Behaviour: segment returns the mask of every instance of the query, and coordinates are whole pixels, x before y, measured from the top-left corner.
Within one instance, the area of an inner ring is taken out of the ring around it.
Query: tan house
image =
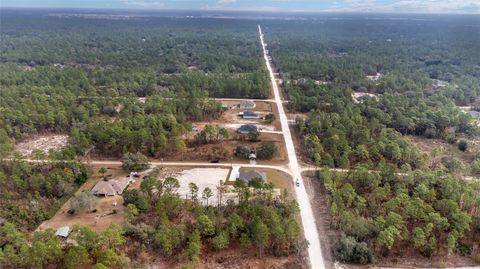
[[[129,177],[124,177],[126,178],[122,178],[114,180],[104,181],[100,181],[93,187],[91,191],[93,195],[99,196],[103,196],[105,197],[110,196],[121,195],[125,189],[133,180]]]

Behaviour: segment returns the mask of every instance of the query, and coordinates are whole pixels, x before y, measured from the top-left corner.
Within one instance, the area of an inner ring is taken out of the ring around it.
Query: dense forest
[[[331,228],[339,233],[332,240],[333,255],[343,262],[364,264],[411,256],[440,257],[454,253],[472,258],[473,262],[480,263],[480,254],[477,249],[480,241],[479,182],[467,182],[456,176],[458,170],[470,167],[448,153],[446,157],[434,158],[445,148],[437,147],[433,152],[423,153],[406,135],[441,141],[455,145],[461,151],[469,151],[469,145],[475,145],[479,130],[473,117],[458,108],[461,104],[476,106],[480,92],[480,54],[478,49],[480,25],[475,17],[410,15],[400,18],[378,16],[370,17],[361,15],[337,16],[326,15],[311,20],[295,21],[270,21],[264,28],[273,60],[283,81],[283,88],[289,100],[288,107],[291,111],[303,112],[307,115],[296,119],[296,129],[303,142],[303,150],[308,160],[325,169],[318,175],[327,194],[331,216]],[[348,173],[332,172],[329,168],[350,169]],[[470,151],[474,159],[478,159],[478,153]],[[475,161],[471,166],[471,171],[476,171]]]
[[[267,39],[276,65],[280,72],[287,80],[305,78],[347,85],[355,89],[365,88],[370,92],[382,93],[387,92],[393,93],[418,92],[427,95],[436,91],[432,85],[432,78],[447,82],[441,91],[455,100],[457,104],[463,105],[475,102],[480,93],[480,69],[478,65],[480,54],[477,48],[480,41],[478,17],[470,16],[407,15],[390,18],[383,16],[368,16],[351,14],[342,16],[328,15],[311,20],[283,22],[279,21],[266,24]],[[377,83],[367,80],[366,75],[374,75],[378,72],[383,75]]]
[[[255,72],[262,63],[256,32],[250,30],[257,25],[252,22],[237,20],[223,20],[220,26],[217,19],[194,19],[136,16],[120,19],[112,19],[107,16],[103,18],[93,18],[86,16],[56,16],[55,12],[35,11],[29,12],[2,10],[2,39],[0,47],[2,62],[13,62],[33,67],[58,64],[63,65],[99,67],[103,69],[116,68],[134,68],[149,67],[153,70],[163,73],[176,73],[189,67],[194,67],[204,71],[235,73]]]
[[[88,177],[87,170],[84,166],[76,162],[32,165],[20,160],[16,160],[11,162],[0,162],[0,197],[0,222],[10,222],[23,231],[30,231],[36,229],[39,224],[43,221],[51,218],[62,205],[73,195],[80,185],[84,183]]]
[[[80,154],[93,145],[98,152],[110,152],[114,156],[129,151],[141,151],[152,156],[175,149],[166,145],[173,144],[183,148],[176,140],[183,134],[191,129],[190,121],[211,119],[220,115],[221,109],[220,103],[212,101],[208,97],[234,97],[266,98],[269,94],[267,77],[262,64],[260,50],[254,24],[248,21],[226,21],[219,25],[216,19],[183,19],[152,17],[136,17],[118,20],[103,18],[49,16],[41,12],[28,12],[2,11],[2,22],[0,46],[0,108],[0,138],[0,156],[5,156],[10,152],[14,142],[23,140],[32,135],[52,132],[70,134],[72,148],[68,148],[65,156]],[[145,101],[137,99],[146,97]]]
[[[393,255],[409,255],[416,252],[427,257],[457,253],[464,256],[474,256],[476,263],[480,262],[480,254],[474,252],[480,240],[480,201],[478,195],[480,191],[480,184],[467,182],[442,171],[424,171],[418,170],[407,174],[399,175],[386,165],[377,173],[369,172],[366,167],[360,166],[347,175],[324,170],[320,171],[320,178],[330,196],[331,226],[342,231],[344,237],[339,240],[334,247],[336,257],[345,262],[366,264],[374,261],[375,257]]]

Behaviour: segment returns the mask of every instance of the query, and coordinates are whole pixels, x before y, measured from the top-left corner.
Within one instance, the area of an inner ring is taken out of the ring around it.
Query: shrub
[[[140,153],[126,153],[123,157],[122,164],[122,168],[128,171],[141,171],[147,169],[150,165],[147,157]]]
[[[464,152],[468,149],[468,143],[464,140],[460,140],[458,144],[458,149]]]
[[[334,253],[335,257],[341,261],[349,263],[361,264],[365,264],[372,263],[374,260],[372,253],[365,242],[360,242],[362,243],[357,242],[355,238],[351,237],[342,236],[339,242],[335,245],[334,249]]]
[[[277,147],[273,142],[269,141],[265,141],[260,144],[260,146],[257,151],[257,158],[260,159],[272,159],[277,152],[278,152],[278,148]]]
[[[82,192],[77,196],[73,197],[70,201],[70,208],[68,212],[74,214],[82,211],[86,211],[88,212],[92,211],[95,207],[97,203],[97,199],[92,193],[88,192]]]
[[[235,152],[235,156],[239,158],[246,159],[250,158],[249,157],[250,151],[247,147],[240,145],[236,147]]]
[[[474,175],[478,175],[476,176],[480,175],[480,160],[478,160],[474,161],[471,165],[471,173]]]
[[[461,254],[463,256],[470,256],[472,253],[472,248],[467,245],[460,243],[459,243],[457,247],[457,252]]]
[[[272,123],[276,118],[274,114],[272,113],[270,113],[265,116],[265,121],[268,123]]]

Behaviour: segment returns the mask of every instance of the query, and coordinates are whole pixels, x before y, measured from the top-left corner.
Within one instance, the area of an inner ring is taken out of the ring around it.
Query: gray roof
[[[66,226],[62,227],[58,229],[57,230],[55,234],[58,236],[64,237],[64,238],[68,237],[71,231],[71,228],[69,226]]]
[[[248,171],[240,171],[239,178],[241,180],[248,182],[252,180],[254,178],[260,178],[265,182],[267,178],[266,173],[264,172],[260,172],[255,170],[252,170]]]
[[[104,181],[100,181],[93,187],[92,192],[95,195],[109,196],[113,196],[118,194],[122,194],[124,189],[127,187],[130,182],[130,178],[124,177],[126,178],[121,178],[116,180]]]

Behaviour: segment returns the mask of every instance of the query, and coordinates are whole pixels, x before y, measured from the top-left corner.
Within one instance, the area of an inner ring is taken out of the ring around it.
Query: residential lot
[[[95,208],[97,211],[93,213],[89,212],[84,212],[72,215],[68,213],[70,206],[70,200],[63,205],[52,218],[42,223],[37,230],[44,230],[50,228],[57,229],[64,226],[72,226],[76,224],[80,224],[90,226],[95,232],[101,232],[112,223],[116,223],[120,224],[124,222],[124,209],[122,196],[115,196],[104,198],[97,197],[97,204]],[[83,192],[89,192],[95,185],[98,181],[102,180],[101,176],[98,172],[101,166],[92,166],[91,168],[94,172],[87,181],[79,189],[76,194],[77,195]],[[118,165],[114,167],[108,167],[106,175],[110,175],[110,178],[124,177],[128,175],[128,173],[122,170]],[[116,213],[113,215],[114,209]]]
[[[233,182],[228,181],[231,172],[231,168],[217,167],[192,167],[181,166],[177,167],[154,167],[141,173],[139,178],[127,187],[127,189],[140,189],[140,185],[143,177],[155,168],[159,169],[158,179],[163,179],[167,177],[174,177],[178,179],[180,184],[178,191],[180,197],[190,199],[191,195],[189,187],[189,183],[195,183],[199,189],[199,194],[198,198],[202,203],[206,204],[206,200],[202,198],[202,191],[207,187],[212,190],[213,195],[208,201],[209,205],[215,205],[219,203],[219,197],[217,189],[221,180],[227,185],[226,190],[222,197],[222,203],[225,203],[229,199],[237,202],[237,195],[233,191]],[[44,230],[49,228],[56,229],[66,226],[72,226],[76,224],[87,225],[97,232],[101,232],[113,223],[121,224],[125,222],[125,207],[123,204],[123,199],[121,195],[104,197],[96,197],[97,203],[94,212],[81,212],[77,214],[69,214],[70,204],[70,200],[65,203],[52,218],[42,223],[37,230]],[[248,168],[240,168],[240,171],[253,171],[265,173],[268,182],[272,182],[275,187],[274,194],[279,195],[285,189],[292,193],[293,183],[290,176],[282,172],[276,170],[261,168],[256,169]],[[95,173],[78,189],[76,196],[82,192],[89,192],[99,181],[103,180],[101,175],[98,171],[103,166],[95,165],[90,168]],[[127,177],[129,174],[118,165],[106,167],[108,178],[113,179]]]

